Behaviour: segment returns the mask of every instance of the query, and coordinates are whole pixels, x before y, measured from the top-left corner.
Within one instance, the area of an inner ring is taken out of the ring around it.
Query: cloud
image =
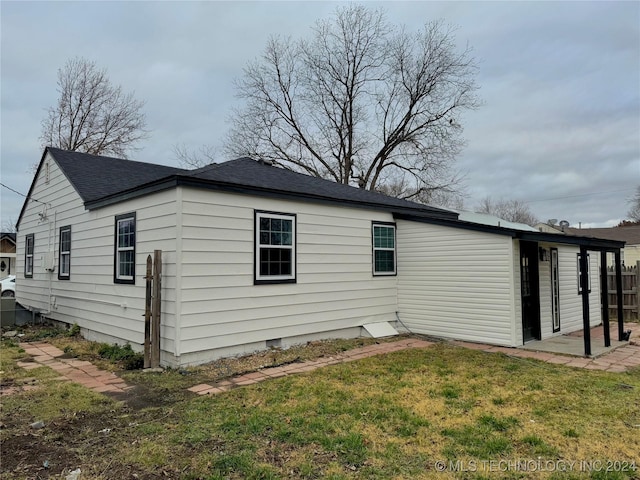
[[[388,20],[415,32],[426,21],[441,18],[458,27],[456,34],[461,49],[468,41],[480,63],[478,81],[485,106],[463,116],[467,146],[457,163],[467,175],[468,209],[486,195],[531,201],[532,210],[541,218],[560,218],[597,225],[623,218],[627,210],[626,200],[640,181],[640,39],[640,3],[636,2],[390,2],[371,4],[386,8]],[[142,144],[137,159],[175,165],[171,149],[175,143],[220,145],[224,137],[231,108],[237,104],[232,83],[249,60],[259,57],[270,35],[306,36],[316,19],[329,17],[339,2],[1,2],[1,32],[2,182],[26,193],[31,181],[26,167],[40,159],[40,122],[47,108],[57,102],[56,73],[68,58],[78,55],[92,59],[107,70],[112,81],[145,102],[150,137]],[[16,216],[23,199],[2,189],[2,217]]]

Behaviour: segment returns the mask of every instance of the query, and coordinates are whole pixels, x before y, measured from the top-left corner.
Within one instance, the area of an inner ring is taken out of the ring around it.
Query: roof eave
[[[518,230],[505,227],[501,227],[481,224],[459,220],[436,219],[427,217],[418,217],[414,215],[396,214],[395,218],[457,228],[488,233],[508,236],[526,241],[544,242],[571,245],[582,246],[602,251],[609,251],[614,252],[619,249],[624,248],[625,242],[621,241],[564,235],[560,235],[553,233],[537,232]]]

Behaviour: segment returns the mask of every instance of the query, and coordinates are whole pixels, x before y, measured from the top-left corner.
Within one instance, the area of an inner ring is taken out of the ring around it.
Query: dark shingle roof
[[[188,170],[160,165],[108,157],[99,156],[47,147],[49,151],[79,194],[84,202],[89,202],[114,195],[175,174],[188,172]]]
[[[586,229],[570,228],[565,228],[565,233],[569,235],[606,239],[611,240],[624,241],[628,245],[640,245],[640,224],[628,226],[607,228],[590,228]]]
[[[444,215],[453,218],[458,218],[456,213],[422,204],[387,196],[382,194],[334,182],[276,167],[267,165],[249,158],[241,158],[227,162],[209,166],[189,172],[188,177],[221,183],[231,184],[268,191],[280,191],[311,198],[337,200],[349,203],[382,207],[393,209],[406,209],[428,213]]]
[[[79,194],[89,209],[117,202],[159,189],[164,189],[180,184],[204,188],[231,190],[254,195],[282,195],[316,201],[339,203],[376,209],[408,211],[452,219],[458,218],[456,213],[321,179],[264,164],[249,158],[242,158],[193,170],[189,170],[153,164],[67,151],[49,147],[49,151]]]

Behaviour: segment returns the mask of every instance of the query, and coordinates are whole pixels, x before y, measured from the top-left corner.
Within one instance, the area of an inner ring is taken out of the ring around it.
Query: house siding
[[[577,255],[580,251],[579,247],[558,245],[560,292],[560,314],[561,330],[557,334],[564,334],[583,329],[582,298],[578,291]],[[601,315],[599,269],[599,253],[590,251],[590,272],[592,289],[589,297],[590,325],[594,326],[601,323]],[[552,329],[548,326],[544,338],[553,335]],[[546,301],[551,304],[550,282]],[[547,320],[547,324],[552,322],[550,314]]]
[[[407,221],[397,221],[398,247],[398,307],[401,320],[413,333],[510,346],[515,344],[513,323],[515,314],[514,305],[513,251],[511,237]]]
[[[389,213],[337,207],[183,188],[182,193],[182,235],[180,244],[182,277],[181,316],[181,363],[197,362],[201,352],[209,350],[229,351],[234,349],[264,347],[265,340],[295,338],[350,329],[360,335],[359,327],[366,323],[395,320],[397,304],[397,277],[372,277],[371,221],[394,221]],[[297,237],[297,262],[296,283],[254,285],[254,213],[255,209],[296,215]]]
[[[140,349],[144,339],[145,258],[157,248],[163,251],[162,349],[174,354],[176,243],[175,191],[161,192],[124,203],[92,211],[85,210],[82,200],[49,154],[44,161],[49,163],[49,182],[46,181],[46,168],[41,168],[19,225],[16,294],[17,301],[29,308],[40,310],[48,318],[70,324],[77,323],[87,338],[121,343],[130,342],[135,349]],[[114,284],[114,227],[116,214],[136,212],[136,279],[134,285]],[[59,230],[60,226],[71,226],[71,274],[69,280],[58,280]],[[24,278],[25,235],[33,233],[35,238],[33,278]],[[44,264],[47,255],[53,255],[54,272],[45,271]],[[46,221],[41,221],[39,214],[43,211],[46,202]]]

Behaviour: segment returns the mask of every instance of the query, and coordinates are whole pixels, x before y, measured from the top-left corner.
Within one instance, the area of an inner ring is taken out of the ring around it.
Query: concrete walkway
[[[29,370],[44,366],[50,367],[61,375],[59,379],[78,383],[94,391],[102,393],[122,393],[134,387],[128,386],[125,382],[113,373],[101,370],[90,362],[73,359],[60,358],[65,353],[56,347],[44,342],[34,342],[20,344],[26,353],[32,356],[34,361],[28,362],[16,362],[19,367]]]

